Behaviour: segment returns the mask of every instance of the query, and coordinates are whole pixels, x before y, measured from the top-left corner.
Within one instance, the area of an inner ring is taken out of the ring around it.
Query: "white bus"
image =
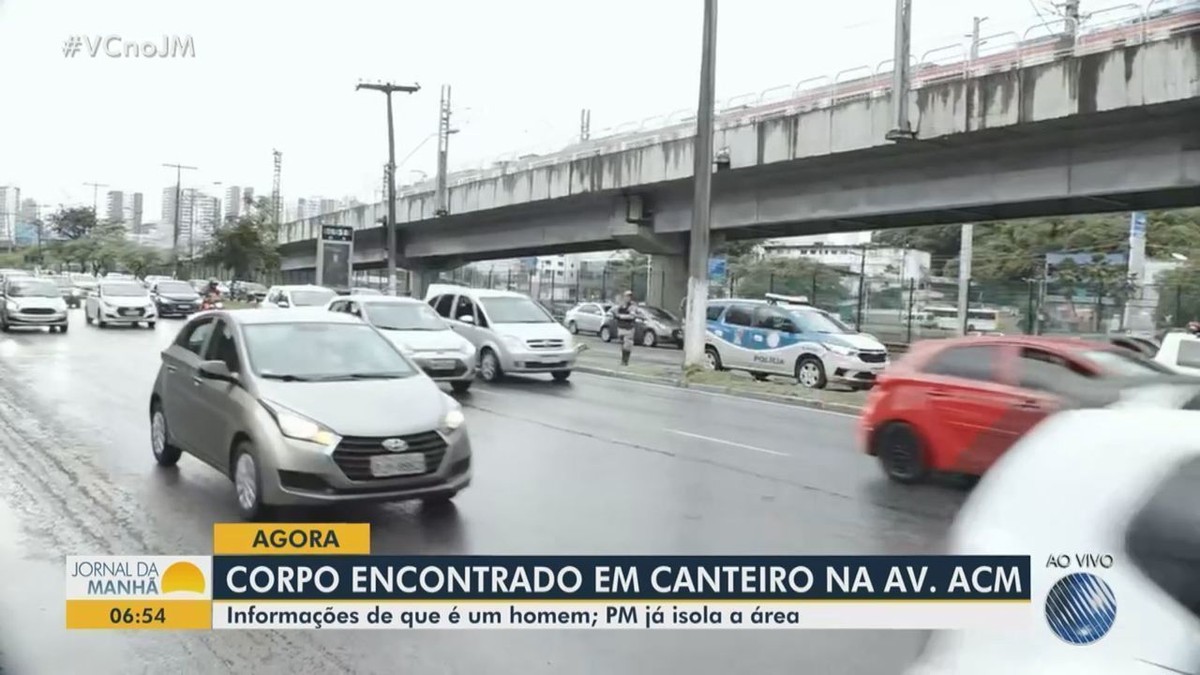
[[[992,332],[998,330],[998,310],[987,308],[968,308],[967,331],[975,331]],[[922,308],[921,311],[929,316],[931,323],[939,329],[957,331],[960,327],[957,307],[949,306],[931,306]]]

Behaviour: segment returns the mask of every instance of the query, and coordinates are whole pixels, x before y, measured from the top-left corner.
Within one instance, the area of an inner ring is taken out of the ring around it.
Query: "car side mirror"
[[[199,367],[199,375],[206,379],[233,382],[237,381],[237,376],[230,370],[225,362],[217,360],[209,360],[201,363]]]
[[[474,316],[468,314],[464,314],[457,318],[460,322],[473,325],[475,324],[475,320]]]

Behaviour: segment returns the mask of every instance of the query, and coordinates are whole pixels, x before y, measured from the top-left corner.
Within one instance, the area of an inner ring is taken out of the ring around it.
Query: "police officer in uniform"
[[[621,355],[622,365],[628,365],[634,342],[634,336],[637,317],[636,309],[637,305],[633,298],[632,291],[626,291],[620,304],[616,305],[612,310],[616,323],[621,346]]]

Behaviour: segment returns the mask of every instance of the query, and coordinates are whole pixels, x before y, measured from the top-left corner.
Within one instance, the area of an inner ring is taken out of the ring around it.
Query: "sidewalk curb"
[[[573,370],[594,375],[663,385],[749,399],[852,415],[858,415],[862,410],[861,406],[779,395],[705,384],[688,384],[677,378],[659,377],[590,366],[576,363]]]

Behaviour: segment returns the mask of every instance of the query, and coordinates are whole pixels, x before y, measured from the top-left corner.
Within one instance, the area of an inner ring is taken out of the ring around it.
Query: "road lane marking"
[[[707,436],[692,433],[678,430],[667,429],[672,433],[692,438],[749,450],[771,455],[785,457],[789,456],[788,454],[745,444]]]
[[[629,378],[613,377],[581,372],[580,374],[590,377],[629,383],[648,387],[707,396],[734,400],[742,402],[773,406],[800,412],[815,413],[859,420],[858,415],[825,409],[752,398],[672,385],[662,384]]]

